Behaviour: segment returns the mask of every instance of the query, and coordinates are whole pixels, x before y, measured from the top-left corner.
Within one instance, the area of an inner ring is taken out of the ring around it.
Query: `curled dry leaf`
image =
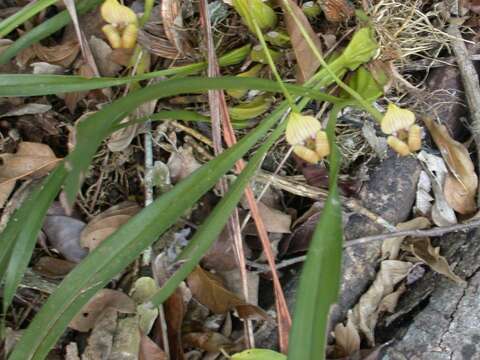
[[[394,286],[406,277],[412,266],[412,263],[395,260],[384,260],[381,264],[380,269],[373,283],[366,293],[362,295],[359,301],[352,310],[351,317],[352,322],[359,331],[365,335],[370,345],[374,345],[374,330],[378,317],[380,305],[383,299],[394,291]]]
[[[48,62],[36,62],[29,65],[33,68],[33,74],[37,75],[39,74],[60,75],[64,74],[66,69],[61,66],[47,63]]]
[[[62,44],[57,45],[49,47],[41,45],[40,43],[34,43],[32,48],[36,56],[41,60],[48,63],[62,66],[67,69],[73,62],[76,58],[80,50],[80,47],[76,39],[72,39],[67,41]]]
[[[326,19],[331,22],[341,22],[347,20],[354,15],[354,7],[350,4],[349,0],[320,0],[319,2],[321,9],[322,9]]]
[[[118,324],[114,338],[111,355],[108,359],[115,360],[122,360],[137,359],[140,348],[141,334],[138,325],[138,317],[127,317],[118,321]]]
[[[261,309],[255,306],[249,304],[239,297],[225,288],[219,278],[197,266],[196,269],[187,277],[187,283],[192,293],[192,296],[214,313],[219,314],[224,314],[232,310],[237,310],[239,316],[245,318],[259,317],[266,320],[270,317]]]
[[[166,39],[162,37],[154,35],[140,29],[138,36],[138,43],[144,47],[150,53],[158,56],[164,58],[171,59],[175,59],[184,58],[179,53],[177,49]]]
[[[70,323],[69,327],[75,330],[83,332],[88,331],[94,327],[95,323],[99,316],[106,308],[112,308],[121,313],[135,313],[136,309],[135,303],[132,299],[122,292],[120,291],[108,289],[102,289],[94,295],[91,299],[81,310]]]
[[[47,256],[40,258],[34,266],[33,270],[38,273],[45,277],[56,279],[62,278],[68,274],[72,270],[76,263],[72,262]]]
[[[32,103],[28,103],[17,107],[13,110],[12,110],[0,115],[0,118],[27,115],[31,115],[40,114],[44,113],[48,111],[52,108],[51,105],[43,104]]]
[[[271,233],[285,233],[283,234],[291,233],[290,229],[292,221],[291,215],[285,213],[279,210],[270,207],[263,203],[264,202],[259,202],[258,205],[261,217],[263,221],[267,231]],[[256,228],[253,223],[252,225],[246,228],[245,233],[250,234],[256,235],[257,233]]]
[[[478,178],[475,172],[474,166],[467,149],[464,145],[452,139],[447,129],[444,125],[440,125],[431,119],[427,118],[424,121],[428,129],[448,166],[452,176],[448,177],[445,183],[444,193],[447,201],[454,210],[462,214],[473,213],[476,209],[475,198],[478,186]]]
[[[348,356],[357,352],[360,350],[360,345],[361,341],[360,336],[351,319],[351,314],[348,317],[346,326],[340,323],[335,326],[334,333],[335,341],[334,348],[332,356],[335,358],[339,358]]]
[[[0,178],[0,209],[3,208],[15,186],[15,181],[8,181],[4,178]]]
[[[92,250],[98,246],[101,242],[114,232],[140,210],[140,207],[135,203],[130,201],[126,201],[112,207],[100,214],[94,217],[86,226],[81,233],[80,241],[81,245]]]
[[[181,5],[179,0],[163,0],[161,3],[161,16],[163,24],[163,28],[166,36],[172,45],[176,47],[181,56],[184,56],[192,53],[193,51],[187,39],[183,25],[183,21],[181,9]]]
[[[387,259],[393,260],[397,259],[399,252],[401,244],[405,236],[401,237],[397,237],[386,239],[382,244],[382,257]],[[418,229],[424,229],[430,227],[431,223],[427,218],[423,217],[418,217],[413,219],[406,222],[400,223],[395,227],[398,231]]]
[[[295,55],[298,68],[296,77],[298,82],[302,83],[309,79],[315,72],[318,68],[320,64],[317,58],[302,34],[295,20],[286,8],[285,4],[282,1],[282,5],[286,26]],[[294,15],[301,23],[318,50],[321,54],[321,41],[312,28],[307,18],[300,7],[293,0],[286,0]]]
[[[109,44],[103,40],[95,36],[91,36],[89,42],[91,50],[99,71],[102,76],[114,76],[118,74],[122,68],[121,66],[117,64],[110,60],[110,55],[112,54],[112,50]]]
[[[415,199],[414,213],[418,214],[422,216],[426,216],[431,213],[432,207],[432,203],[434,199],[430,194],[432,190],[432,183],[427,173],[422,170],[420,174],[419,179],[417,184],[416,201]]]
[[[440,255],[440,247],[433,247],[431,243],[429,238],[420,238],[422,239],[417,239],[410,245],[410,249],[413,254],[420,260],[429,266],[432,270],[445,276],[458,283],[463,284],[466,282],[455,274],[454,274],[447,261],[444,257]]]

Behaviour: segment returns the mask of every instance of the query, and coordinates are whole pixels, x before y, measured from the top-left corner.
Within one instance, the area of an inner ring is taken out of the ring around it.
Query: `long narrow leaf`
[[[67,158],[66,165],[70,170],[65,183],[65,190],[69,203],[73,205],[83,175],[87,170],[92,158],[101,142],[108,134],[114,126],[118,124],[124,114],[128,114],[142,103],[154,99],[159,99],[182,93],[189,93],[203,91],[209,89],[257,89],[267,91],[279,91],[280,89],[277,83],[268,80],[252,78],[226,77],[213,78],[191,77],[189,78],[167,80],[155,85],[134,92],[97,112],[80,123],[77,130],[78,140],[75,151]],[[325,94],[311,89],[291,85],[287,87],[291,93],[321,100],[325,100]]]
[[[73,317],[95,292],[106,284],[114,276],[121,271],[168,228],[209,189],[216,183],[221,176],[233,166],[235,162],[247,152],[275,123],[282,114],[278,110],[235,145],[196,171],[146,208],[104,241],[68,275],[54,293],[50,297],[36,316],[15,348],[9,359],[16,360],[44,359],[48,352],[55,343]]]
[[[23,35],[0,54],[0,65],[6,64],[22,50],[54,33],[62,28],[71,21],[68,11],[65,10],[37,26]],[[79,15],[85,13],[102,2],[102,0],[84,0],[79,3],[77,7],[77,12]],[[20,12],[12,16],[17,16]],[[36,4],[40,3],[43,1],[37,2]],[[7,18],[5,22],[11,18]]]
[[[19,11],[7,18],[0,22],[0,38],[4,37],[17,27],[41,11],[49,6],[54,4],[58,0],[38,0],[31,3],[23,8]]]
[[[288,360],[318,360],[325,359],[325,353],[326,331],[328,316],[331,306],[337,301],[341,272],[341,260],[343,236],[342,232],[341,207],[337,184],[340,165],[340,155],[335,142],[335,125],[339,107],[335,107],[331,112],[327,131],[332,152],[329,158],[330,167],[329,172],[329,194],[320,219],[316,227],[302,272],[296,302],[293,323],[290,334]]]

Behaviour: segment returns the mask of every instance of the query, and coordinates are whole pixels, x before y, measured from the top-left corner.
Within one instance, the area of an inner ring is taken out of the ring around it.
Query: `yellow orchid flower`
[[[391,148],[401,156],[405,156],[421,149],[422,128],[415,124],[415,114],[411,111],[407,109],[403,109],[392,103],[389,105],[381,123],[381,129],[385,134],[390,135],[387,139],[387,142]]]
[[[287,121],[286,134],[286,139],[289,144],[293,146],[293,150],[296,155],[306,161],[314,164],[330,154],[330,150],[327,135],[322,129],[319,121],[315,117],[303,115],[292,111]]]
[[[106,0],[102,5],[100,9],[102,18],[109,24],[103,26],[102,30],[107,38],[112,48],[124,48],[129,49],[134,47],[136,43],[138,31],[138,18],[134,11],[126,6],[121,4],[116,0]]]

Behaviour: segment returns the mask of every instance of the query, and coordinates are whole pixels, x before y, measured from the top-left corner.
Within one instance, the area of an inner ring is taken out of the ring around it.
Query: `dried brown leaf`
[[[195,348],[199,348],[208,352],[218,352],[222,349],[228,351],[233,344],[231,340],[227,337],[219,333],[215,332],[192,332],[183,336],[183,341],[187,344]]]
[[[360,350],[360,345],[361,341],[360,336],[352,321],[349,316],[346,325],[340,323],[335,326],[334,333],[335,337],[334,354],[335,358],[348,356],[355,353]]]
[[[62,44],[57,45],[49,47],[41,45],[40,43],[36,43],[31,46],[36,56],[41,60],[47,62],[51,64],[59,65],[67,68],[71,65],[76,58],[80,50],[78,42],[74,39],[66,41]]]
[[[163,58],[172,59],[182,59],[184,56],[179,53],[175,46],[172,45],[169,40],[162,37],[153,35],[145,31],[140,30],[138,36],[138,43],[143,47],[150,53],[158,56]]]
[[[309,79],[315,72],[318,68],[320,64],[317,58],[305,40],[294,18],[293,18],[285,7],[282,1],[282,4],[286,26],[295,55],[298,68],[296,77],[298,82],[302,83]],[[287,0],[296,18],[300,21],[318,50],[321,54],[321,41],[312,28],[307,18],[300,7],[293,0]]]
[[[40,258],[34,266],[33,270],[38,273],[45,277],[56,279],[62,278],[68,274],[74,267],[76,263],[68,261],[48,256],[45,256]]]
[[[199,162],[194,157],[192,148],[188,146],[178,148],[178,151],[172,153],[169,158],[167,164],[170,172],[172,183],[176,183],[190,175],[190,174],[201,166]]]
[[[267,231],[271,233],[291,233],[290,227],[292,222],[291,215],[285,213],[279,210],[272,208],[268,206],[262,202],[259,202],[258,205],[260,212],[261,218],[265,225]],[[246,229],[246,233],[257,234],[255,227],[250,229]]]
[[[139,354],[139,360],[168,360],[164,352],[155,342],[145,335],[141,335],[140,347]]]
[[[99,70],[100,74],[103,76],[115,76],[119,73],[122,68],[121,66],[115,63],[110,59],[110,55],[112,54],[112,50],[108,43],[101,39],[95,36],[91,36],[89,42],[90,47],[94,58]]]
[[[467,149],[464,145],[452,139],[447,129],[444,125],[440,125],[431,119],[425,117],[424,121],[443,157],[454,179],[448,180],[448,192],[446,186],[444,189],[445,198],[452,208],[462,214],[466,214],[471,213],[476,210],[475,198],[478,186],[478,178],[475,172],[474,166]]]
[[[454,274],[447,261],[444,257],[440,255],[440,248],[432,246],[429,238],[422,238],[420,239],[416,239],[410,246],[411,252],[420,260],[428,265],[432,270],[445,276],[458,283],[463,284],[466,282],[455,274]]]
[[[126,223],[130,218],[140,210],[140,208],[136,203],[127,201],[119,204],[110,208],[93,218],[81,232],[80,241],[81,245],[92,250],[98,246],[101,242],[114,232],[122,225]]]
[[[15,186],[15,181],[7,181],[7,179],[0,178],[0,209],[3,208]]]
[[[57,164],[60,159],[56,157],[54,153],[49,146],[41,143],[23,142],[18,144],[17,152],[13,154],[7,153],[0,155],[0,179],[9,179],[3,181],[0,185],[1,185],[7,182],[22,178],[39,178],[49,173]]]
[[[170,355],[174,358],[180,360],[184,360],[184,356],[182,338],[182,325],[186,310],[181,289],[177,289],[164,303],[165,318],[167,326],[168,339],[170,351]]]
[[[138,325],[138,317],[127,317],[119,320],[114,339],[111,355],[108,359],[111,360],[132,360],[137,359],[140,350],[141,334]]]
[[[69,327],[75,330],[83,332],[89,331],[94,326],[96,321],[100,315],[107,308],[112,308],[121,313],[135,313],[136,309],[136,305],[134,301],[124,293],[120,291],[108,289],[101,289],[81,310],[70,323]]]
[[[382,257],[387,258],[391,260],[397,259],[399,252],[401,244],[405,236],[401,237],[396,237],[385,240],[382,244]],[[424,217],[418,217],[413,219],[406,222],[400,223],[395,227],[398,231],[418,229],[424,229],[430,227],[431,225],[430,221]]]
[[[187,56],[193,52],[192,48],[188,42],[183,25],[183,21],[181,9],[181,4],[179,0],[163,0],[161,3],[161,16],[163,24],[163,28],[166,36],[170,43],[175,46],[175,47],[182,56]]]
[[[112,307],[107,307],[99,315],[95,322],[92,332],[89,337],[87,346],[82,356],[83,359],[108,359],[111,353],[115,333],[117,325],[118,313],[116,309]]]
[[[326,19],[331,22],[341,22],[347,20],[354,15],[354,8],[348,0],[319,0],[319,4],[322,9]]]
[[[380,305],[383,299],[394,291],[394,286],[406,277],[412,266],[412,263],[396,260],[385,260],[381,262],[380,270],[377,274],[376,278],[371,286],[366,293],[362,295],[359,301],[352,310],[351,319],[356,328],[365,335],[370,345],[374,346],[374,330],[378,317]]]
[[[0,118],[7,117],[15,116],[30,115],[41,114],[46,112],[50,110],[52,107],[51,105],[43,104],[32,103],[28,103],[23,105],[19,106],[12,110],[0,115]]]
[[[268,318],[268,315],[261,309],[255,306],[249,304],[239,297],[225,288],[219,278],[197,266],[197,268],[187,277],[187,283],[191,291],[194,298],[213,312],[217,314],[224,314],[232,310],[237,310],[239,316],[245,318],[260,317],[264,319]]]

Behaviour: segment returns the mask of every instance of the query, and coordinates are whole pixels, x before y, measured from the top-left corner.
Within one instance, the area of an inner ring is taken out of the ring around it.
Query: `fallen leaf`
[[[217,314],[224,314],[232,310],[239,310],[239,316],[247,316],[248,318],[259,316],[264,319],[268,319],[269,317],[263,310],[247,303],[239,297],[225,288],[219,278],[197,266],[195,270],[187,277],[187,283],[191,291],[194,298],[213,312]],[[251,314],[253,309],[256,314]],[[248,306],[248,307],[241,308],[243,306]]]
[[[178,287],[173,294],[164,302],[165,319],[167,326],[168,339],[170,350],[170,355],[174,358],[180,360],[185,359],[182,340],[182,327],[183,321],[186,311],[182,292]]]
[[[193,50],[188,42],[183,24],[181,4],[179,0],[163,0],[161,3],[161,17],[165,34],[169,41],[177,49],[181,56],[187,56],[193,53]]]
[[[157,344],[147,336],[142,334],[140,342],[139,357],[138,355],[139,360],[167,360],[166,355],[163,350],[159,348]]]
[[[65,360],[81,360],[79,354],[77,343],[73,342],[70,342],[65,348],[65,352],[66,352],[65,356]]]
[[[75,330],[82,332],[88,331],[94,327],[96,321],[106,308],[112,308],[121,313],[135,313],[136,309],[136,305],[134,301],[124,293],[120,291],[109,289],[102,289],[96,293],[74,318],[70,323],[69,327]]]
[[[0,178],[0,209],[3,208],[15,186],[15,181],[7,181],[7,179]]]
[[[225,227],[220,234],[214,243],[203,257],[201,263],[205,268],[217,271],[226,271],[235,269],[237,267],[236,263],[232,260],[235,256],[232,242],[230,238],[228,229],[229,228]],[[250,248],[246,248],[247,251]]]
[[[235,267],[234,269],[226,271],[218,271],[218,274],[223,278],[228,289],[238,296],[242,298],[243,296],[243,288],[241,278],[241,274],[239,268]],[[259,274],[247,271],[248,297],[248,303],[254,305],[258,305],[258,298],[259,278]]]
[[[33,69],[33,74],[37,74],[35,75],[41,74],[60,75],[64,74],[66,70],[62,66],[46,63],[48,62],[34,62],[36,63],[31,63],[30,65]]]
[[[435,199],[429,194],[432,190],[432,183],[427,173],[423,169],[420,173],[419,178],[417,185],[416,200],[415,199],[414,213],[418,214],[422,216],[427,216],[431,213],[432,207],[432,203]]]
[[[39,178],[49,173],[57,164],[61,159],[57,158],[54,153],[48,145],[38,143],[26,142],[18,143],[17,152],[13,154],[10,153],[0,154],[0,178],[9,179],[5,181],[14,181],[15,179],[26,178]]]
[[[68,261],[48,256],[44,256],[39,259],[34,265],[33,270],[38,273],[45,277],[56,279],[62,278],[68,274],[74,267],[76,263]]]
[[[351,312],[351,320],[357,330],[364,334],[370,345],[373,346],[375,342],[374,337],[374,330],[378,317],[380,305],[383,299],[394,291],[394,286],[406,277],[412,267],[412,263],[396,260],[385,260],[381,262],[380,269],[373,283],[364,295],[363,294]]]
[[[378,313],[387,312],[392,313],[394,312],[397,305],[399,299],[402,294],[407,290],[405,284],[402,283],[393,293],[389,294],[383,298],[378,307],[377,311]]]
[[[32,45],[32,48],[36,56],[41,60],[48,63],[63,66],[61,67],[67,68],[71,65],[76,58],[80,50],[80,47],[76,39],[72,39],[67,41],[62,44],[57,45],[49,47],[44,46],[37,42]]]
[[[298,26],[295,20],[282,2],[282,5],[286,27],[295,55],[297,62],[297,81],[300,83],[307,81],[315,72],[318,68],[320,64],[317,58],[300,31]],[[314,44],[321,54],[321,41],[312,28],[307,18],[300,7],[293,0],[284,0],[287,1],[293,13],[303,26]]]
[[[260,215],[265,226],[267,231],[271,233],[281,233],[286,234],[291,233],[290,227],[292,222],[291,215],[285,213],[279,210],[270,207],[266,205],[262,202],[259,202],[258,205]],[[253,223],[248,225],[245,230],[245,234],[257,235],[256,226]]]
[[[115,333],[111,355],[108,359],[111,360],[122,360],[137,359],[140,350],[141,334],[138,325],[138,317],[126,317],[118,321],[118,325]]]
[[[174,184],[185,178],[201,166],[199,162],[195,159],[193,153],[193,149],[189,146],[179,147],[177,151],[172,153],[169,158],[167,163],[170,173],[171,179]]]
[[[393,260],[397,259],[399,252],[401,244],[405,236],[400,237],[396,237],[387,239],[382,243],[382,258],[387,258]],[[398,231],[429,228],[431,225],[430,221],[424,217],[418,217],[408,221],[397,224],[396,228]]]
[[[81,233],[80,240],[81,245],[91,250],[95,248],[104,240],[126,222],[141,209],[135,202],[126,201],[110,208],[96,216],[88,223]]]
[[[432,246],[429,238],[420,238],[422,239],[417,239],[410,245],[410,249],[413,254],[420,260],[429,266],[434,271],[443,275],[460,284],[465,284],[465,281],[455,274],[454,274],[447,261],[444,257],[440,255],[440,248]]]
[[[185,334],[182,338],[185,344],[189,345],[195,348],[199,348],[208,352],[218,352],[222,349],[226,351],[229,351],[233,344],[231,340],[227,337],[219,333],[215,332],[190,332],[192,333]]]
[[[448,189],[445,185],[444,192],[447,201],[454,210],[462,214],[466,214],[474,212],[476,208],[475,198],[478,186],[478,178],[475,172],[474,166],[467,149],[464,145],[451,138],[446,127],[438,124],[431,119],[425,117],[424,121],[429,131],[441,153],[453,177],[446,181],[446,185],[448,182]]]
[[[13,110],[12,110],[0,115],[0,118],[7,117],[12,117],[16,116],[29,115],[42,114],[50,110],[52,107],[51,105],[43,104],[32,103],[28,103],[17,107]]]
[[[72,114],[74,113],[77,107],[81,100],[82,100],[88,95],[88,91],[73,91],[65,94],[64,96],[64,100],[67,107]],[[89,64],[82,61],[75,69],[75,74],[87,78],[91,78],[95,75]]]
[[[162,37],[153,35],[146,31],[140,30],[138,36],[138,43],[143,47],[150,53],[163,58],[172,59],[180,59],[184,57],[178,51],[175,46],[172,45],[169,40]]]
[[[81,221],[71,217],[59,215],[52,215],[46,217],[43,224],[42,229],[46,235],[49,243],[62,255],[68,260],[77,263],[81,261],[88,253],[89,251],[80,245],[80,234],[85,227],[85,223]]]
[[[360,336],[349,315],[346,326],[340,323],[335,326],[334,333],[335,341],[333,353],[332,355],[336,358],[348,356],[355,353],[360,350],[360,345],[361,341]]]
[[[82,356],[83,359],[109,359],[110,357],[113,345],[113,339],[116,331],[117,325],[118,313],[116,309],[112,307],[108,307],[101,312],[96,320],[92,331],[87,341],[87,346]]]
[[[110,77],[116,76],[120,71],[123,68],[109,59],[110,55],[112,54],[112,50],[108,43],[101,39],[95,36],[91,36],[89,42],[90,47],[94,58],[99,70],[100,75]]]
[[[287,357],[285,355],[272,350],[266,349],[249,349],[239,353],[232,355],[231,359],[234,360],[287,360]]]
[[[347,20],[355,14],[354,10],[355,10],[348,0],[319,0],[319,4],[324,14],[326,19],[331,22],[341,22]]]

